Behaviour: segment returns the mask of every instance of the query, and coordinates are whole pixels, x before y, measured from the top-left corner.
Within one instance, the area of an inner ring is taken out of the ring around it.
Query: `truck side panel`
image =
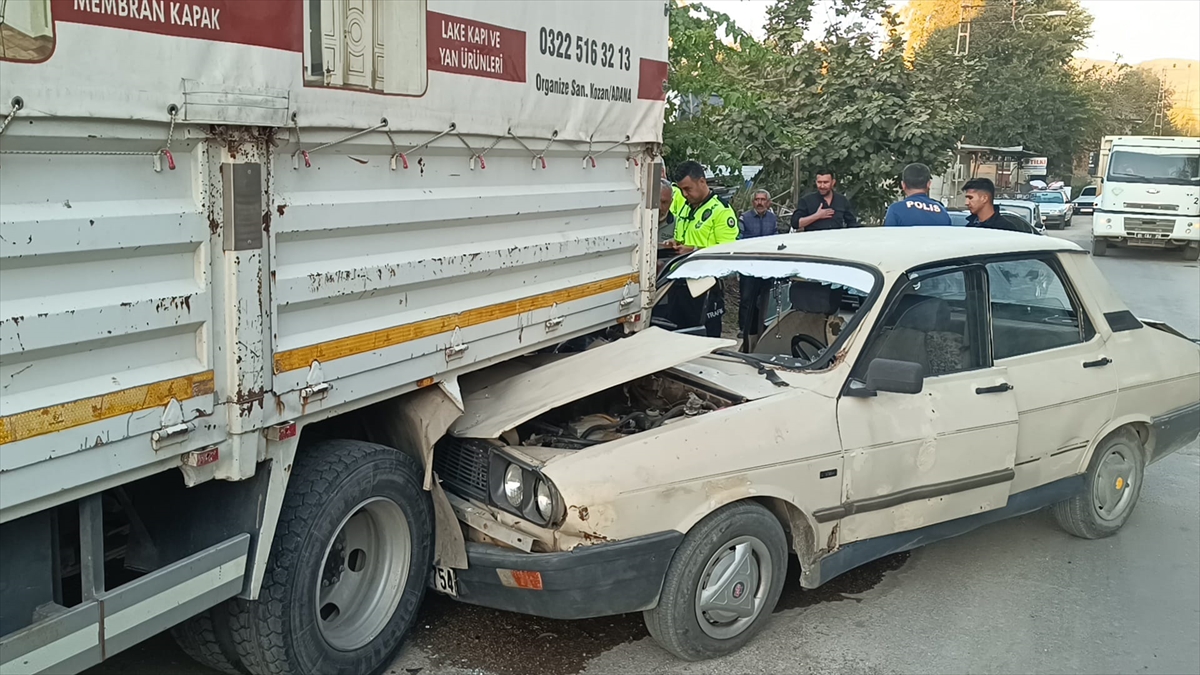
[[[547,170],[512,141],[497,145],[476,168],[455,139],[429,149],[406,170],[390,166],[391,148],[382,137],[310,158],[313,166],[293,168],[286,155],[275,157],[271,230],[274,392],[282,397],[319,379],[329,382],[419,359],[388,377],[395,384],[412,383],[503,354],[525,352],[640,310],[642,172],[623,154],[598,157],[595,167],[581,160],[581,150],[547,154]],[[357,385],[338,382],[319,405],[328,406],[347,399]]]
[[[203,186],[200,154],[180,146],[177,170],[155,172],[151,155],[161,145],[160,130],[94,124],[85,135],[77,124],[41,121],[5,138],[5,149],[51,153],[66,150],[90,154],[4,154],[0,169],[4,192],[0,248],[0,382],[4,392],[0,428],[0,517],[4,522],[36,510],[43,497],[63,501],[65,491],[82,489],[92,480],[140,470],[175,458],[179,453],[221,440],[225,425],[207,422],[214,410],[209,241],[210,231],[197,197]],[[115,147],[87,137],[126,136],[119,149],[148,154],[104,155]],[[175,425],[178,432],[153,445],[149,435]]]

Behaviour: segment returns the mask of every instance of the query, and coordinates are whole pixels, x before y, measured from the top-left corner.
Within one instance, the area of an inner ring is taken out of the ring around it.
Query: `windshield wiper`
[[[764,375],[767,380],[776,386],[781,387],[786,387],[790,385],[784,380],[772,369],[766,367],[761,360],[749,355],[727,349],[719,349],[711,353],[736,359],[753,366],[757,369],[758,373]]]

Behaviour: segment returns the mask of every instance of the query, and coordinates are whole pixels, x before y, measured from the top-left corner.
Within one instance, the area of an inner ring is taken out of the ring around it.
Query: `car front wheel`
[[[787,568],[788,545],[783,529],[771,512],[758,504],[743,502],[727,506],[711,514],[693,528],[675,554],[668,569],[658,605],[644,613],[645,625],[658,644],[679,658],[690,661],[710,659],[732,653],[745,645],[769,618],[781,594]]]
[[[1097,539],[1113,535],[1123,526],[1133,511],[1139,498],[1145,470],[1145,451],[1137,434],[1128,428],[1109,436],[1100,443],[1092,457],[1086,476],[1086,488],[1071,498],[1055,505],[1054,514],[1059,525],[1072,535],[1087,539]]]

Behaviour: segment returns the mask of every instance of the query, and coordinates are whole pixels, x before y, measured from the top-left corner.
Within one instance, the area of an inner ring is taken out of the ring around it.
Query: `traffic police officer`
[[[675,246],[680,253],[736,241],[739,233],[738,220],[734,210],[720,199],[708,186],[703,167],[695,161],[687,161],[677,169],[677,185],[686,203],[675,212],[676,223],[674,240],[666,242],[666,246]]]
[[[674,248],[680,254],[738,240],[739,230],[736,213],[708,187],[703,166],[693,161],[688,161],[678,168],[676,174],[678,187],[686,202],[676,213],[675,238],[664,243],[664,247]],[[686,284],[674,284],[666,299],[666,307],[662,308],[671,322],[682,328],[704,324],[708,336],[720,337],[722,330],[722,317],[725,311],[724,292],[722,282],[717,279],[717,284],[699,298],[692,297]]]

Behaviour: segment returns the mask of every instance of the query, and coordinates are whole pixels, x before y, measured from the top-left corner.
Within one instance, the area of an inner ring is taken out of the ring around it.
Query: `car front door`
[[[839,542],[846,543],[921,528],[1005,506],[1013,478],[1017,434],[1017,408],[1005,367],[991,363],[988,340],[985,270],[978,266],[968,266],[910,275],[882,313],[856,363],[849,384],[838,404],[838,423],[845,455],[842,505],[813,514],[819,520],[840,518]],[[920,363],[925,371],[921,393],[905,394],[882,392],[864,396],[861,388],[868,366],[874,358]]]
[[[1075,474],[1092,440],[1112,417],[1117,393],[1117,373],[1102,336],[1098,334],[1056,257],[1047,255],[987,262],[994,362],[1006,368],[1016,401],[1020,430],[1017,443],[1015,493]]]

